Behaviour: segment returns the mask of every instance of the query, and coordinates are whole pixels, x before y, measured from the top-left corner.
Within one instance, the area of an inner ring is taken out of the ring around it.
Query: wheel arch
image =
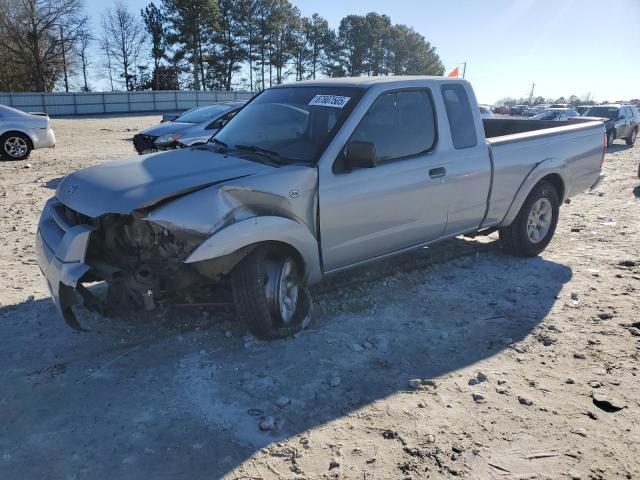
[[[544,161],[534,168],[523,182],[515,196],[505,216],[499,226],[500,227],[508,226],[514,221],[526,199],[534,188],[542,181],[546,181],[552,184],[558,195],[561,204],[566,197],[569,188],[563,174],[566,170],[566,165],[563,163],[557,163],[550,159],[547,166]],[[541,168],[544,164],[546,168]]]
[[[230,225],[215,233],[208,238],[187,257],[184,263],[193,264],[233,256],[230,264],[230,269],[256,247],[265,243],[272,244],[278,248],[288,250],[293,253],[302,269],[309,284],[316,283],[322,279],[322,272],[319,253],[318,242],[306,226],[292,219],[276,216],[260,216],[249,218]]]
[[[563,178],[557,173],[551,173],[541,178],[536,184],[536,185],[543,181],[546,181],[552,184],[556,191],[561,204],[564,200],[565,196],[565,184]],[[531,189],[535,188],[535,184],[533,188]]]

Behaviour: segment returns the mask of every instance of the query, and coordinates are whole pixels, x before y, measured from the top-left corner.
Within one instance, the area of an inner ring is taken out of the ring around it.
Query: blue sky
[[[505,96],[527,96],[532,84],[536,84],[535,93],[547,97],[593,94],[598,101],[640,98],[640,0],[447,0],[291,0],[307,17],[317,11],[335,28],[343,16],[350,14],[362,14],[372,11],[389,15],[393,23],[404,23],[412,26],[433,44],[448,70],[467,61],[467,79],[472,82],[480,102],[491,103]],[[96,23],[102,10],[110,4],[110,0],[86,0],[87,9]],[[130,0],[126,3],[137,12],[150,0]],[[95,81],[96,86],[107,87]]]

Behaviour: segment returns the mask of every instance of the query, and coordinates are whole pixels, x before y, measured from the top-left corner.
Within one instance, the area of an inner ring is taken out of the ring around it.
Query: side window
[[[456,149],[462,149],[475,146],[477,143],[474,120],[469,100],[466,92],[464,88],[461,84],[445,84],[441,88],[445,104],[453,144]]]
[[[426,90],[410,90],[406,91],[389,92],[378,97],[357,127],[350,140],[371,142],[375,145],[378,162],[389,161],[422,153],[430,150],[434,147],[436,140],[436,130],[434,110],[430,92]]]

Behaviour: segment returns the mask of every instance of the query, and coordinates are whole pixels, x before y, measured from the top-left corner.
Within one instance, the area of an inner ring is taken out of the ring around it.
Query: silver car
[[[49,116],[43,113],[27,113],[4,105],[0,105],[0,156],[6,160],[22,160],[27,158],[33,149],[46,148],[54,147],[56,142],[54,133],[50,126]]]
[[[245,102],[225,102],[188,110],[173,120],[150,127],[137,134],[133,138],[134,149],[140,154],[144,154],[160,150],[167,150],[204,144],[225,124],[238,112]]]

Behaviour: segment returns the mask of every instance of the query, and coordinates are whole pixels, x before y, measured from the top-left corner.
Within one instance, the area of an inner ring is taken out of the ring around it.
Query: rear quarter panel
[[[560,176],[564,185],[564,190],[561,201],[588,189],[597,179],[601,171],[600,163],[603,152],[605,130],[602,122],[589,122],[550,129],[492,138],[487,141],[491,152],[494,169],[494,175],[489,209],[483,228],[502,224],[506,225],[512,222],[531,189],[544,177],[551,174],[556,174]]]

